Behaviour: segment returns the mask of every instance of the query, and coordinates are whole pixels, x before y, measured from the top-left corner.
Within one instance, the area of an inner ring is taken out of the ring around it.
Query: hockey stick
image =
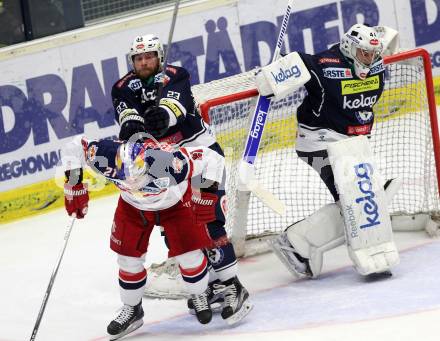
[[[284,211],[284,204],[272,194],[263,188],[256,182],[255,177],[254,163],[256,158],[261,139],[264,129],[268,110],[272,99],[259,95],[255,109],[252,117],[252,121],[248,135],[243,155],[239,167],[239,175],[241,183],[245,185],[250,190],[269,207],[281,215]],[[284,16],[278,37],[275,50],[273,55],[272,62],[276,61],[279,57],[287,27],[293,4],[293,0],[289,0]]]
[[[73,215],[68,225],[67,230],[64,237],[64,244],[57,261],[55,268],[54,268],[50,279],[49,284],[46,290],[40,310],[31,336],[30,341],[35,340],[45,309],[56,277],[59,267],[67,245],[76,217]]]
[[[168,58],[170,49],[171,49],[172,40],[174,32],[175,24],[177,19],[177,15],[179,7],[180,0],[176,0],[173,12],[173,15],[167,43],[167,47],[164,54],[164,58],[162,67],[162,71],[159,75],[160,79],[156,79],[156,83],[158,84],[157,95],[156,104],[158,107],[163,88],[164,78],[165,76]]]

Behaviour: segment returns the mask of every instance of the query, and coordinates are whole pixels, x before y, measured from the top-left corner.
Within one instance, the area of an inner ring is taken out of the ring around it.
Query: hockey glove
[[[119,120],[121,128],[120,130],[119,137],[120,140],[129,140],[134,134],[141,133],[145,133],[144,118],[140,115],[139,115],[137,111],[133,109],[125,109],[120,115]]]
[[[67,212],[69,216],[76,215],[76,218],[81,219],[86,215],[88,208],[88,203],[89,199],[87,187],[82,183],[77,184],[73,186],[67,183],[64,185],[65,207]]]
[[[195,192],[192,194],[193,210],[194,214],[196,218],[196,222],[199,224],[206,224],[215,220],[216,220],[216,216],[215,212],[216,204],[218,200],[218,196],[216,194],[207,192]]]
[[[161,107],[151,106],[146,110],[144,114],[145,126],[145,130],[152,135],[157,138],[161,137],[165,134],[169,127],[170,119],[170,115],[166,110]]]

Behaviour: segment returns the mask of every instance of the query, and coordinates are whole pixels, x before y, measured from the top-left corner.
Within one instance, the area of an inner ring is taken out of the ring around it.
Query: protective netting
[[[248,203],[246,195],[237,191],[237,165],[242,155],[251,116],[255,106],[256,99],[255,95],[242,100],[219,100],[223,103],[209,109],[209,119],[218,141],[225,150],[227,161],[228,220],[227,225],[228,233],[233,234],[235,230],[243,230],[245,224],[246,237],[268,233],[280,232],[289,225],[309,215],[327,203],[333,201],[327,189],[313,169],[297,158],[294,148],[297,127],[296,110],[307,92],[304,88],[286,98],[272,103],[268,114],[264,133],[255,165],[258,181],[286,204],[287,214],[281,218],[251,194]],[[380,100],[375,106],[376,118],[371,140],[380,169],[387,180],[398,176],[403,179],[403,186],[394,199],[390,208],[392,214],[439,213],[440,206],[427,97],[423,64],[418,57],[398,63],[387,65],[385,90]],[[254,88],[253,71],[243,74],[200,85],[194,86],[193,91],[197,102],[203,103],[207,100],[237,93]]]

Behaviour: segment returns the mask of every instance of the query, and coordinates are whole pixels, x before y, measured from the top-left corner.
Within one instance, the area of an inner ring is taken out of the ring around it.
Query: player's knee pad
[[[184,282],[187,289],[190,294],[200,294],[206,290],[208,283],[209,276],[208,275],[208,263],[207,259],[201,250],[194,250],[175,257],[179,265],[180,271]]]
[[[143,271],[144,271],[144,267],[145,257],[138,257],[140,258],[121,255],[118,254],[117,260],[120,270],[130,273],[139,273]]]
[[[119,267],[119,279],[120,295],[121,299],[124,304],[133,305],[138,304],[142,297],[146,283],[147,277],[147,273],[144,267],[144,257],[139,258],[120,255],[119,254],[117,259]]]
[[[311,273],[313,277],[317,277],[321,273],[323,260],[323,253],[336,247],[344,243],[345,239],[342,219],[338,205],[333,203],[324,206],[307,218],[289,227],[285,233],[290,243],[298,254],[303,258],[308,259]]]
[[[176,256],[175,257],[175,258],[179,264],[180,268],[185,269],[191,269],[200,267],[202,264],[206,263],[206,258],[202,250],[195,250]]]
[[[334,175],[335,183],[339,193],[342,214],[343,214],[347,245],[350,257],[357,271],[363,275],[388,271],[390,267],[398,263],[399,257],[393,238],[390,217],[387,206],[390,201],[385,192],[383,186],[384,181],[380,174],[375,162],[368,140],[365,136],[359,136],[328,144],[329,159]],[[389,189],[390,197],[394,186]]]

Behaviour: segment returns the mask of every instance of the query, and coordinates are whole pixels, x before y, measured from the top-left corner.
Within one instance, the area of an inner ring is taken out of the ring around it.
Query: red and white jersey
[[[87,165],[96,173],[101,175],[113,183],[120,189],[123,200],[140,210],[149,211],[157,211],[171,207],[181,200],[190,185],[197,188],[202,188],[212,181],[222,183],[224,168],[224,157],[207,147],[173,147],[169,145],[148,142],[142,143],[134,143],[109,140],[89,141],[83,138],[74,140],[65,147],[62,152],[63,165],[65,170],[81,168]]]

